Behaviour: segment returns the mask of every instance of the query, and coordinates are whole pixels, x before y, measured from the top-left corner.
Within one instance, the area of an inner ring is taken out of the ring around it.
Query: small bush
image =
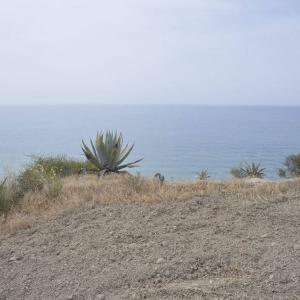
[[[49,165],[46,169],[43,165],[35,164],[35,163],[30,166],[26,168],[23,172],[22,171],[16,180],[17,184],[17,193],[19,197],[22,197],[25,193],[29,191],[36,192],[45,189],[49,196],[56,194],[59,189],[63,189],[58,187],[62,186],[60,176],[56,173],[55,168],[51,168]]]
[[[22,197],[26,192],[31,191],[35,192],[40,191],[44,189],[49,196],[50,197],[56,197],[59,193],[62,188],[62,184],[59,178],[69,176],[75,174],[79,174],[82,169],[89,171],[93,171],[95,170],[91,163],[87,161],[82,161],[78,160],[70,159],[64,156],[57,156],[53,157],[49,156],[50,157],[33,157],[33,161],[18,175],[16,179],[18,194],[19,197]]]
[[[13,201],[13,194],[9,187],[6,184],[6,179],[4,179],[0,185],[0,215],[2,215],[6,216],[9,211],[11,208]]]
[[[43,190],[48,198],[54,198],[58,197],[62,190],[63,185],[60,177],[56,172],[54,168],[51,168],[46,171],[46,170],[42,168],[43,172],[42,173],[43,179]]]
[[[233,177],[238,178],[243,178],[243,175],[241,171],[241,168],[237,168],[235,167],[231,169],[230,172]]]
[[[51,172],[49,171],[54,170],[57,175],[61,177],[70,176],[70,175],[79,174],[81,170],[82,169],[86,169],[88,171],[95,171],[95,169],[92,164],[88,161],[84,161],[67,158],[66,156],[56,156],[52,157],[50,156],[48,157],[33,157],[33,163],[30,165],[33,167],[38,166],[42,166],[46,173]]]
[[[44,172],[42,167],[38,166],[30,166],[20,173],[17,177],[17,181],[18,195],[23,196],[26,192],[30,191],[34,191],[35,192],[41,190],[43,188],[45,180],[45,172]]]
[[[294,155],[295,154],[288,156],[283,163],[284,167],[279,169],[278,171],[278,175],[281,177],[300,177],[300,154]]]
[[[264,170],[265,172],[265,168],[261,168],[259,163],[254,163],[254,162],[250,164],[245,164],[245,166],[242,166],[238,168],[233,168],[231,169],[231,173],[234,177],[239,178],[264,178],[265,175]]]

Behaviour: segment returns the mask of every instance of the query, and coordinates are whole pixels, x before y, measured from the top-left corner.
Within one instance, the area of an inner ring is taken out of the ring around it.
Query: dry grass
[[[244,199],[258,201],[262,198],[267,198],[277,197],[288,192],[291,187],[299,184],[299,180],[293,181],[271,182],[265,181],[238,180],[219,182],[210,181],[180,182],[166,182],[162,185],[158,180],[135,176],[113,175],[100,178],[90,175],[84,176],[71,176],[63,179],[63,187],[60,195],[54,198],[49,197],[45,191],[32,192],[28,192],[20,202],[16,208],[8,215],[6,220],[0,218],[0,231],[6,231],[11,232],[21,229],[29,228],[32,224],[45,218],[52,217],[79,207],[88,201],[93,205],[100,204],[106,204],[122,202],[128,203],[132,202],[151,203],[159,201],[185,200],[197,196],[222,196],[223,198],[234,196],[242,201]]]
[[[11,214],[9,218],[6,221],[6,222],[0,225],[0,230],[1,228],[3,232],[4,231],[13,233],[19,230],[31,228],[33,224],[33,218],[28,215],[21,213],[13,213],[15,214]]]

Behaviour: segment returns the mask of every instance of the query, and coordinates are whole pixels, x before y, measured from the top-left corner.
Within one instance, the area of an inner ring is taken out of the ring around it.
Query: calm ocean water
[[[147,175],[152,175],[157,172],[161,172],[170,179],[195,179],[196,172],[202,169],[208,169],[210,176],[217,178],[229,178],[231,167],[238,166],[240,162],[260,162],[267,170],[268,178],[277,178],[276,170],[287,155],[300,152],[300,108],[258,107],[219,107],[175,106],[103,106],[43,107],[34,106],[30,107],[0,107],[0,173],[6,167],[17,170],[28,161],[30,155],[63,154],[76,158],[83,157],[81,151],[81,139],[87,139],[94,136],[97,130],[113,129],[123,132],[125,141],[136,143],[131,159],[145,157],[138,168],[132,170]]]

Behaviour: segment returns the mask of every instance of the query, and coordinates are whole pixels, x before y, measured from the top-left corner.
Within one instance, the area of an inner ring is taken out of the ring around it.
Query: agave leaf
[[[115,167],[119,165],[120,164],[119,162],[121,155],[122,144],[120,139],[119,139],[113,150],[112,157],[113,155],[112,164]]]
[[[103,168],[102,161],[103,160],[99,159],[99,154],[92,140],[90,138],[90,143],[92,148],[94,160],[96,161],[96,166],[100,169],[102,169]]]
[[[114,157],[116,155],[115,148],[118,147],[115,143],[114,138],[113,132],[110,132],[110,131],[106,133],[105,138],[105,142],[102,138],[101,145],[102,150],[105,154],[106,167],[110,170],[114,170],[115,167],[113,163]]]
[[[93,154],[86,144],[85,145],[84,141],[82,141],[83,145],[82,147],[81,147],[87,159],[89,160],[93,159],[94,155]]]
[[[128,157],[132,150],[134,146],[134,143],[127,151],[124,155],[123,153],[122,156],[118,162],[116,163],[119,165],[124,162],[127,157]],[[128,148],[123,148],[126,149]]]
[[[103,141],[103,135],[97,133],[95,144],[95,149],[98,158],[101,162],[102,167],[105,168],[107,164],[108,157],[108,153],[107,153],[105,145]]]
[[[98,159],[92,152],[84,142],[85,141],[82,141],[83,145],[83,147],[81,147],[87,159],[98,168],[100,169],[101,167],[100,163],[99,165],[99,161]]]
[[[133,162],[118,166],[118,170],[125,168],[129,167],[128,168],[138,167],[138,165],[136,165],[137,163],[143,160],[143,158],[140,159]]]

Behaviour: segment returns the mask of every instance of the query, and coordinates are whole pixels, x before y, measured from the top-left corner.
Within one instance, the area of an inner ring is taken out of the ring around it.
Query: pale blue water
[[[151,175],[160,172],[169,178],[180,179],[195,179],[196,172],[202,169],[208,169],[210,176],[217,178],[228,178],[231,167],[238,166],[240,162],[260,162],[267,170],[268,178],[277,178],[276,170],[287,155],[300,152],[300,108],[258,107],[216,107],[166,106],[103,106],[39,107],[0,107],[0,170],[7,166],[16,170],[29,160],[28,155],[49,154],[66,154],[75,158],[82,157],[80,145],[82,138],[87,140],[90,136],[94,137],[97,130],[113,129],[123,131],[125,141],[136,143],[131,159],[145,158],[140,164],[140,168],[133,169],[134,172],[140,172],[145,175]]]

